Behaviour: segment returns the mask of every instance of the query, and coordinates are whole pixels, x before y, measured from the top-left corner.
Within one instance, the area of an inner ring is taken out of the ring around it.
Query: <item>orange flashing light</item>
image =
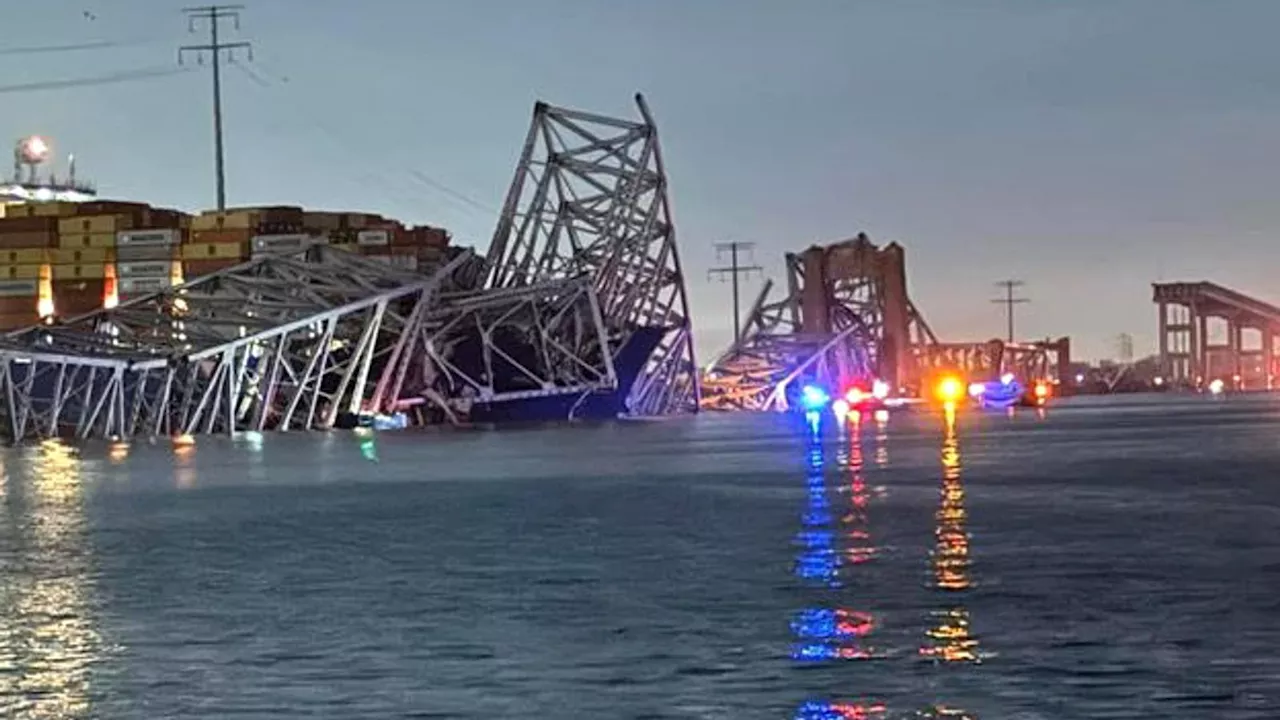
[[[952,376],[944,376],[937,384],[935,388],[935,394],[937,399],[947,404],[953,404],[958,402],[965,396],[966,388],[959,378]]]
[[[1034,396],[1038,405],[1043,405],[1047,400],[1052,392],[1049,385],[1043,382],[1037,382],[1033,389]]]

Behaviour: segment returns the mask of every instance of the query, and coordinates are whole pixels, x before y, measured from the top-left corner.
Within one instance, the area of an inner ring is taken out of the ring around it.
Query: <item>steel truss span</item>
[[[836,389],[850,382],[882,378],[903,388],[915,382],[911,346],[937,340],[907,297],[903,248],[893,242],[881,249],[862,233],[853,239],[785,255],[787,285],[783,297],[773,298],[773,282],[767,282],[747,315],[742,340],[724,351],[704,377],[703,408],[710,410],[787,410],[788,392],[800,378]]]
[[[710,410],[772,411],[789,409],[788,391],[800,380],[838,389],[879,379],[904,394],[919,394],[933,375],[956,372],[972,377],[997,377],[1008,371],[1023,379],[1060,379],[1070,362],[1069,339],[1015,344],[999,342],[941,343],[907,294],[904,250],[897,242],[878,247],[863,233],[851,239],[785,256],[787,286],[783,297],[772,298],[773,283],[767,282],[747,316],[742,340],[723,352],[703,378],[703,408]]]
[[[513,289],[581,276],[590,278],[608,334],[610,353],[616,358],[637,333],[660,329],[663,334],[629,389],[625,410],[634,415],[654,415],[697,411],[700,393],[684,274],[680,262],[657,129],[642,96],[636,95],[639,120],[619,119],[538,103],[488,254],[489,270],[486,287],[493,290]]]
[[[617,389],[618,381],[610,353],[604,351],[610,344],[590,277],[581,277],[501,290],[467,292],[441,296],[434,306],[421,306],[408,322],[409,329],[394,349],[373,397],[375,407],[399,410],[434,408],[450,419],[471,414],[473,406],[561,396],[581,397]]]
[[[11,441],[70,436],[79,438],[317,428],[332,426],[339,413],[372,410],[391,357],[403,346],[414,322],[436,304],[438,295],[450,285],[453,273],[474,259],[464,253],[429,277],[401,271],[319,243],[289,256],[267,256],[106,310],[9,334],[0,346],[0,432]]]

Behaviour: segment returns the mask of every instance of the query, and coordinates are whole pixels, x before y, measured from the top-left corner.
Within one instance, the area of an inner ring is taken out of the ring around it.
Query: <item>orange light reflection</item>
[[[954,407],[947,407],[944,413],[945,431],[941,451],[942,479],[939,508],[936,513],[935,546],[932,555],[932,567],[936,588],[948,592],[963,592],[971,586],[969,537],[966,526],[965,489],[961,479],[962,467]],[[939,623],[926,634],[931,641],[919,650],[923,656],[946,662],[979,662],[978,640],[970,634],[968,610],[959,605],[935,614]]]

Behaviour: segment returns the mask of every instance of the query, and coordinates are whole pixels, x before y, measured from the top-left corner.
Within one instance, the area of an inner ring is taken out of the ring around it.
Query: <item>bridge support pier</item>
[[[1264,373],[1265,388],[1269,390],[1273,389],[1273,383],[1276,373],[1274,362],[1275,358],[1274,346],[1275,336],[1270,327],[1268,327],[1262,329],[1262,365]]]
[[[1168,381],[1175,386],[1203,387],[1214,380],[1220,380],[1229,387],[1252,390],[1271,389],[1280,370],[1277,366],[1276,336],[1280,334],[1280,308],[1210,282],[1153,284],[1153,299],[1158,309],[1160,366]],[[1209,334],[1210,317],[1225,322],[1225,342],[1211,344]]]

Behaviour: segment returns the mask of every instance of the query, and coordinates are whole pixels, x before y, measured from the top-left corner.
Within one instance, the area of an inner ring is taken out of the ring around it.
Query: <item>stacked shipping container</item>
[[[286,253],[314,241],[327,242],[399,268],[429,272],[443,262],[450,242],[446,230],[428,227],[409,228],[396,221],[365,213],[309,212],[297,207],[242,208],[193,216],[136,203],[90,202],[86,203],[32,203],[0,207],[0,330],[29,326],[46,317],[71,317],[166,288],[176,283],[229,268],[264,253]]]
[[[51,203],[39,208],[39,215],[31,208],[6,213],[0,221],[0,284],[0,327],[19,327],[37,322],[39,317],[37,311],[43,289],[46,297],[51,293],[52,270],[47,261],[50,249],[54,247],[57,235],[58,213],[62,211],[62,203]]]

